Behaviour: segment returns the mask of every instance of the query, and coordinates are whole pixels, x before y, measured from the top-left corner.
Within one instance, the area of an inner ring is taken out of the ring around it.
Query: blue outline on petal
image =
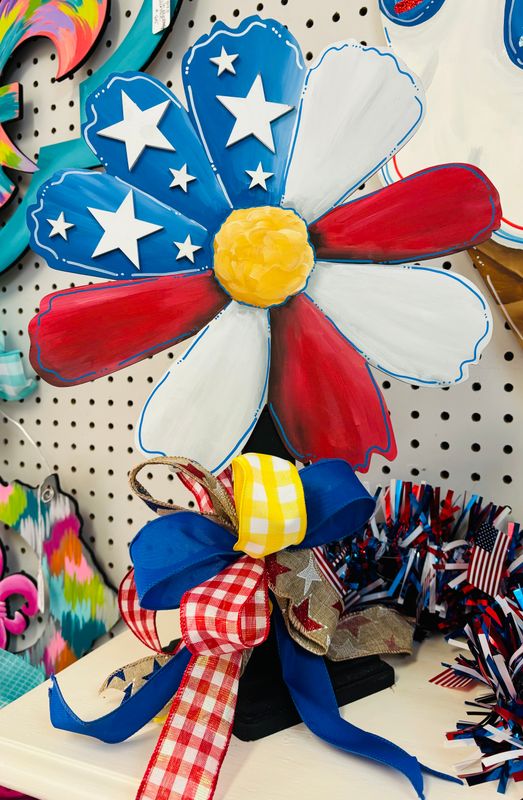
[[[92,375],[97,376],[93,380],[104,377],[104,374],[98,374],[93,371],[74,378],[65,378],[57,371],[46,367],[41,358],[41,347],[39,338],[35,340],[38,366],[47,374],[56,376],[64,384],[75,384],[84,381]],[[127,363],[139,357],[145,358],[152,350],[158,352],[196,334],[199,329],[192,332],[184,333],[177,337],[155,345],[147,350],[139,352],[122,361],[118,362],[118,366],[107,375],[124,367]],[[71,295],[79,293],[104,290],[108,284],[85,285],[67,293]],[[37,331],[40,327],[43,318],[52,311],[53,302],[64,295],[56,294],[51,297],[48,308],[37,315]],[[119,282],[124,286],[134,286],[143,282],[149,282],[158,276],[142,276],[141,281],[129,280]],[[164,276],[176,279],[186,277],[188,273],[168,274]],[[194,274],[203,274],[198,270],[193,270]],[[212,269],[205,271],[212,273]]]
[[[493,229],[492,224],[496,215],[496,206],[488,184],[488,180],[482,171],[472,165],[465,164],[460,162],[451,162],[429,167],[400,179],[396,181],[387,181],[387,185],[409,181],[422,175],[453,167],[458,167],[473,173],[487,186],[492,213],[491,222],[475,234],[472,239],[441,251],[436,251],[432,253],[412,256],[408,263],[443,256],[447,254],[452,254],[477,245],[486,240],[483,234],[489,232],[499,234],[501,228]],[[405,258],[394,260],[382,260],[378,262],[373,260],[332,258],[320,257],[319,261],[342,263],[354,263],[387,264],[394,265],[407,263]],[[380,193],[385,186],[360,198],[356,198],[345,205],[356,203]],[[322,219],[337,207],[325,212],[319,219]]]
[[[267,393],[270,373],[271,353],[271,327],[269,309],[258,309],[266,314],[267,330],[267,362],[265,378],[260,400],[252,421],[236,443],[218,465],[209,470],[214,474],[221,470],[226,466],[245,440],[253,430],[267,401]],[[149,396],[141,412],[138,424],[137,437],[139,446],[143,453],[150,455],[166,456],[165,452],[157,450],[150,450],[143,445],[142,434],[142,427],[145,413],[152,399],[158,390],[171,374],[171,369],[167,372],[155,387]],[[185,360],[192,350],[207,331],[211,323],[208,323],[181,357],[180,361]],[[221,314],[226,309],[222,309]]]
[[[523,237],[518,237],[511,234],[502,226],[499,229],[493,232],[493,236],[513,242],[517,243],[521,246],[523,246]]]
[[[326,312],[310,295],[306,294],[309,300],[317,307],[339,332],[370,364],[384,373],[403,381],[418,385],[429,385],[440,386],[457,384],[468,376],[467,364],[474,364],[478,362],[478,350],[484,339],[490,337],[492,327],[490,323],[491,317],[490,308],[479,291],[474,287],[472,283],[466,282],[457,275],[450,274],[439,269],[406,264],[404,269],[431,272],[443,278],[454,280],[460,283],[478,299],[485,314],[485,331],[475,343],[473,355],[469,358],[465,358],[460,364],[458,376],[452,380],[446,381],[426,380],[393,372],[377,363],[343,333],[332,319],[328,316]]]
[[[395,64],[399,74],[407,76],[417,91],[413,98],[421,106],[418,118],[411,127],[402,137],[389,154],[382,159],[375,167],[348,189],[323,213],[307,224],[312,225],[332,209],[343,203],[345,199],[352,195],[359,185],[373,175],[394,156],[414,133],[422,122],[425,110],[423,85],[418,82],[415,75],[406,69],[402,69],[399,59],[390,51],[371,46],[364,46],[352,39],[329,47],[323,52],[320,59],[314,66],[310,68],[306,76],[299,104],[296,123],[286,165],[284,169],[283,189],[281,201],[282,206],[285,202],[285,193],[288,174],[293,157],[302,116],[303,104],[311,74],[320,67],[323,61],[331,51],[339,52],[349,47],[366,52],[374,52],[381,57],[390,58]]]

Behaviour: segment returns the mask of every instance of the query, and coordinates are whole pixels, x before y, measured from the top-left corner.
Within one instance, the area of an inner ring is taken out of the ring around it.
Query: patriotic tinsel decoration
[[[342,587],[345,608],[353,610],[371,603],[392,604],[404,613],[415,616],[420,630],[436,630],[448,632],[463,628],[467,621],[488,608],[496,594],[506,594],[509,589],[523,584],[523,558],[522,535],[519,524],[507,521],[511,508],[484,501],[478,494],[458,496],[455,491],[393,479],[389,485],[376,491],[376,512],[367,525],[356,534],[326,546],[324,553],[333,575]]]
[[[517,588],[506,597],[499,596],[465,627],[466,649],[458,657],[453,665],[449,665],[447,672],[452,672],[456,681],[468,679],[479,683],[486,691],[473,701],[467,701],[469,721],[458,721],[455,731],[447,733],[449,741],[470,740],[479,747],[479,754],[457,765],[458,774],[470,785],[491,781],[498,781],[498,791],[503,794],[511,777],[517,782],[523,780],[523,590]]]

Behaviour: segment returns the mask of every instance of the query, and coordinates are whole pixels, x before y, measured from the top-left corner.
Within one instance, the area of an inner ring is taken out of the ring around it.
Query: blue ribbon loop
[[[142,607],[158,610],[177,608],[185,591],[216,575],[239,557],[233,550],[235,536],[215,521],[196,513],[186,511],[166,515],[146,524],[131,543],[130,551],[135,570],[136,586]],[[284,679],[303,721],[321,738],[347,752],[368,757],[399,770],[409,779],[419,796],[423,797],[422,767],[415,758],[387,740],[359,729],[340,717],[333,689],[323,659],[301,648],[289,636],[275,603],[273,613]],[[307,533],[299,548],[308,548],[324,544],[355,532],[364,524],[373,512],[375,503],[346,462],[334,459],[320,461],[301,470],[300,475],[303,484],[307,511]],[[183,647],[134,694],[125,699],[118,708],[93,721],[83,721],[68,706],[55,679],[49,691],[52,724],[58,728],[94,737],[108,743],[120,742],[132,735],[158,714],[175,694],[190,659],[190,652]]]

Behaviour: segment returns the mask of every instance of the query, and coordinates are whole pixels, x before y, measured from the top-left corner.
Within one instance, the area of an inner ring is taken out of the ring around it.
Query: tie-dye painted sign
[[[6,62],[20,44],[32,37],[48,37],[57,49],[58,65],[57,79],[62,78],[74,71],[85,59],[94,46],[104,24],[108,8],[108,0],[0,0],[0,73],[4,69]],[[21,108],[19,83],[0,86],[0,206],[4,205],[15,193],[15,186],[2,169],[6,167],[26,172],[35,172],[37,166],[15,146],[4,129],[3,123],[20,117]]]
[[[110,630],[119,617],[116,593],[108,585],[102,573],[81,537],[82,522],[75,499],[61,491],[57,476],[53,475],[35,489],[17,481],[7,484],[0,482],[0,520],[21,536],[39,557],[41,574],[36,583],[41,584],[39,617],[34,626],[30,621],[24,643],[19,641],[20,637],[12,636],[7,645],[10,650],[23,653],[33,665],[43,666],[46,676],[59,671],[85,654],[98,638]]]

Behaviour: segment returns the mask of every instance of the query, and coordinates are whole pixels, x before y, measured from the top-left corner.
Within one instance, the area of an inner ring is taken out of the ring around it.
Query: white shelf
[[[42,685],[0,711],[0,774],[3,785],[34,795],[41,800],[133,800],[160,729],[158,725],[150,725],[127,742],[117,745],[107,745],[89,738],[53,729],[49,721],[46,685]],[[387,800],[416,799],[406,780],[393,771],[344,754],[325,744],[300,725],[257,742],[245,743],[233,738],[217,787],[216,800],[243,800],[247,798],[316,800],[320,797],[349,796],[356,799],[381,800],[386,789]],[[465,714],[464,699],[472,699],[477,691],[463,692],[441,688],[427,682],[437,672],[441,659],[450,660],[451,650],[441,638],[422,643],[414,657],[392,659],[398,679],[395,686],[345,707],[342,715],[355,724],[393,739],[431,767],[450,772],[454,763],[468,757],[471,748],[447,746],[444,734]],[[145,649],[126,631],[61,673],[59,679],[65,696],[81,717],[93,718],[109,710],[113,701],[97,696],[98,686],[111,670],[143,655]],[[488,784],[470,789],[426,777],[426,800],[482,800],[495,797],[495,784]],[[506,795],[507,800],[516,800],[522,795],[516,784],[511,784]]]

